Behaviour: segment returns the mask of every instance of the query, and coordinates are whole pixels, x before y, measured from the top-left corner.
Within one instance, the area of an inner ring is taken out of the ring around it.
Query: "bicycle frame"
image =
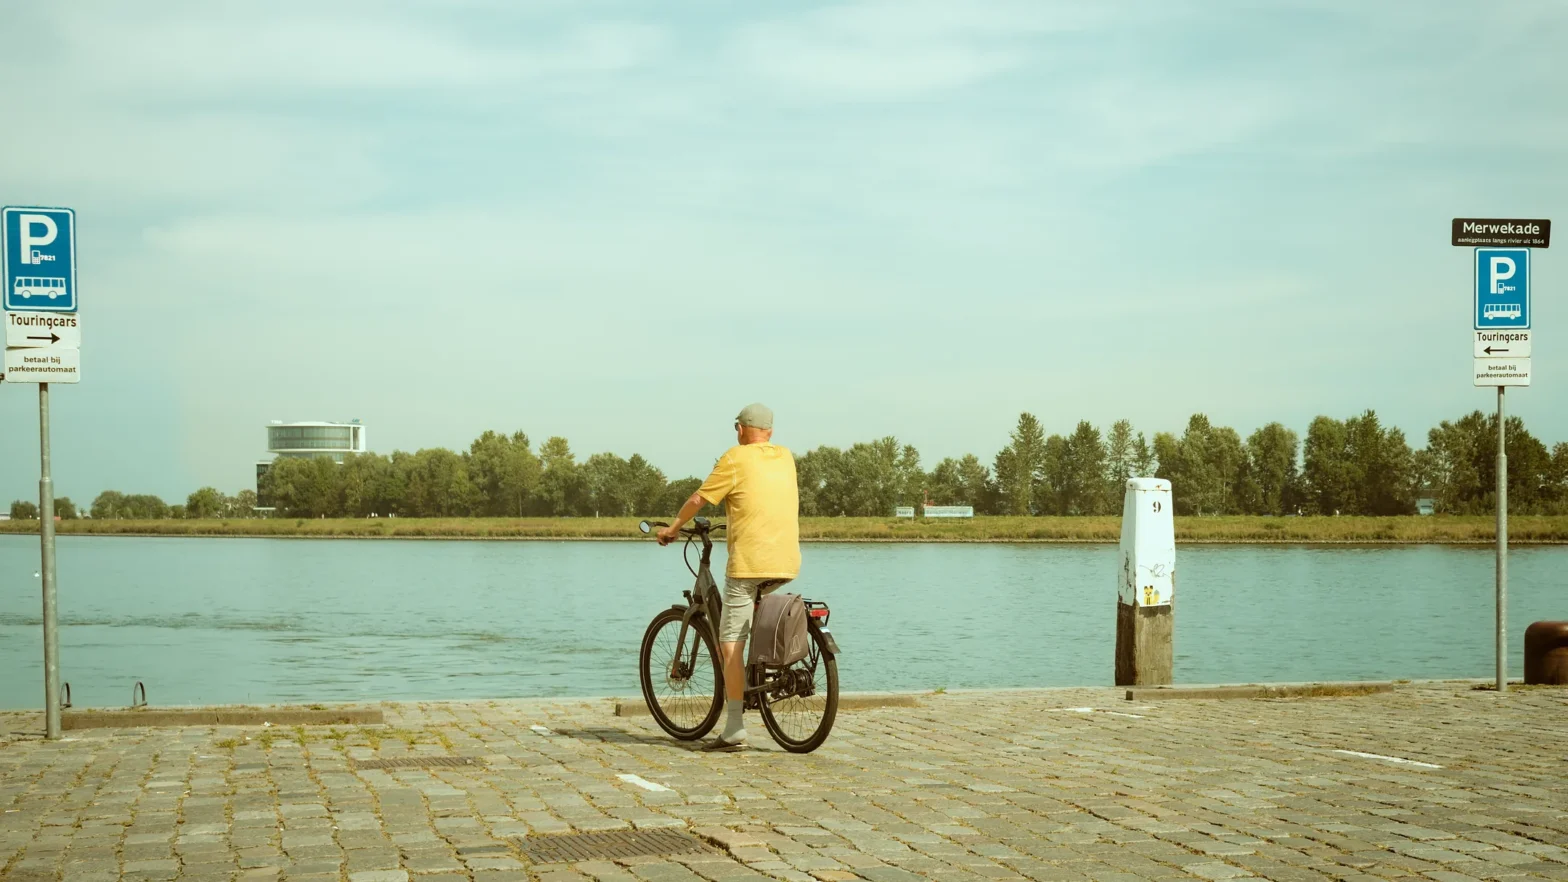
[[[684,658],[691,621],[698,615],[704,616],[715,631],[713,636],[718,643],[717,627],[722,614],[722,596],[711,572],[712,541],[710,535],[712,529],[722,529],[725,525],[711,528],[706,518],[695,518],[691,538],[700,538],[702,545],[693,590],[682,592],[688,601],[684,608],[678,603],[671,608],[684,611],[670,673],[672,678],[683,679],[681,667],[689,672],[695,668],[700,641],[693,636],[689,658]],[[746,665],[746,683],[743,693],[748,709],[754,708],[759,695],[777,687],[776,677],[769,676],[765,665]],[[808,620],[808,628],[820,634],[825,650],[834,657],[840,652],[830,631],[813,620]]]

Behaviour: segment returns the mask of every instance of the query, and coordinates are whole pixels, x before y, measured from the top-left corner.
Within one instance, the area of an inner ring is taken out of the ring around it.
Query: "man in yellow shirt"
[[[702,486],[686,501],[672,524],[657,534],[661,546],[679,539],[679,529],[707,504],[724,505],[727,517],[727,560],[721,621],[717,625],[726,701],[726,723],[718,738],[703,745],[704,750],[740,750],[746,747],[747,736],[742,719],[745,678],[742,653],[751,628],[755,600],[798,576],[800,565],[797,480],[793,455],[788,449],[772,444],[773,412],[763,404],[750,404],[736,418],[737,445],[726,451]]]

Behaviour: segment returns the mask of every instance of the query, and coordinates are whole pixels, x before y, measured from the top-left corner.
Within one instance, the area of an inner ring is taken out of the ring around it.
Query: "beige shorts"
[[[726,576],[722,598],[723,606],[718,631],[719,643],[741,642],[749,637],[753,621],[754,605],[759,597],[769,593],[791,580],[780,578],[756,579],[737,579]]]

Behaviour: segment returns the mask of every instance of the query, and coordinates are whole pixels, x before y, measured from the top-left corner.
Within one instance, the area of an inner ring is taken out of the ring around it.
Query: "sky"
[[[1246,434],[1275,419],[1303,433],[1312,418],[1374,411],[1420,446],[1435,423],[1496,403],[1470,376],[1472,251],[1448,244],[1452,217],[1568,218],[1568,7],[1555,0],[1354,2],[1177,0],[776,3],[431,0],[427,2],[74,2],[1,5],[0,203],[75,208],[83,337],[81,384],[52,387],[53,461],[57,491],[84,504],[103,489],[160,494],[172,503],[203,484],[233,492],[252,485],[269,420],[363,420],[373,451],[464,446],[485,429],[569,438],[576,453],[640,453],[674,477],[703,473],[732,438],[735,412],[752,400],[774,407],[777,442],[798,450],[892,436],[918,447],[926,465],[971,451],[989,463],[1024,410],[1055,432],[1127,418],[1141,432],[1180,431],[1194,411]],[[1547,443],[1568,440],[1568,355],[1553,358],[1553,328],[1566,326],[1564,243],[1534,254],[1535,385],[1509,393],[1507,406]],[[0,498],[37,498],[38,450],[36,387],[0,384]]]

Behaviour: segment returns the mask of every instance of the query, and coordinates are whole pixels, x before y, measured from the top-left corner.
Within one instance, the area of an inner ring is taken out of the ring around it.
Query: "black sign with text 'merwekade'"
[[[1545,248],[1549,246],[1551,221],[1544,219],[1501,219],[1453,218],[1452,223],[1452,246],[1483,246]]]

